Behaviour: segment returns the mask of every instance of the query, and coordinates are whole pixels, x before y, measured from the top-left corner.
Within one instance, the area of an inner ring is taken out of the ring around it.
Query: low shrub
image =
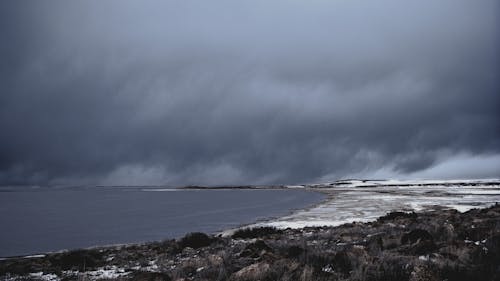
[[[410,243],[411,244],[415,243],[420,240],[421,241],[432,241],[434,240],[432,236],[428,231],[421,229],[416,229],[404,234],[401,239],[401,244],[406,244]]]
[[[403,218],[416,219],[418,215],[414,212],[406,213],[408,212],[395,211],[397,212],[391,212],[385,215],[378,218],[377,221],[382,222],[393,220],[399,218]]]
[[[398,281],[409,280],[413,267],[411,261],[406,258],[389,255],[382,255],[376,262],[369,264],[364,273],[364,279],[367,281]]]
[[[257,241],[246,246],[244,250],[240,253],[240,256],[245,257],[249,257],[256,258],[260,257],[263,253],[268,252],[274,252],[273,249],[268,246],[265,242],[261,240],[257,240]]]
[[[195,249],[208,246],[212,243],[213,239],[206,234],[204,233],[198,232],[194,232],[188,234],[182,238],[179,242],[179,246],[182,248],[190,247]]]
[[[296,258],[300,256],[304,253],[304,249],[301,247],[296,245],[292,245],[286,248],[286,250],[285,255],[290,258]]]
[[[87,270],[103,266],[107,263],[104,258],[104,253],[94,250],[85,250],[75,250],[67,252],[68,253],[57,254],[49,258],[52,264],[56,264],[63,270],[81,270],[85,269]]]
[[[133,280],[138,281],[168,281],[172,280],[170,276],[169,275],[165,273],[156,272],[152,272],[138,271],[140,272],[135,272],[133,275]]]
[[[283,231],[274,227],[257,227],[255,228],[246,228],[237,230],[232,236],[233,239],[238,239],[236,238],[245,239],[260,238],[266,236],[274,234],[281,234],[284,232]]]

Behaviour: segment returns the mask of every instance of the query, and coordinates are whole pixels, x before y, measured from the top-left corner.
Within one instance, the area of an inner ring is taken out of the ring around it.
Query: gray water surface
[[[130,189],[93,188],[89,189],[71,189],[13,190],[0,192],[0,257],[32,254],[58,250],[114,244],[153,241],[179,237],[189,232],[200,231],[209,233],[250,223],[267,218],[286,215],[293,209],[305,208],[322,200],[325,196],[318,193],[299,190],[199,190],[151,191],[140,189]]]

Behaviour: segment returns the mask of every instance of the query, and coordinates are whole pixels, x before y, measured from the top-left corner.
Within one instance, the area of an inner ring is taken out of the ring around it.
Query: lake
[[[323,194],[301,190],[226,190],[187,190],[128,188],[61,188],[18,189],[12,188],[0,191],[0,256],[4,257],[104,245],[153,241],[180,237],[187,233],[197,231],[210,233],[289,214],[292,210],[306,208],[319,202],[325,198]]]

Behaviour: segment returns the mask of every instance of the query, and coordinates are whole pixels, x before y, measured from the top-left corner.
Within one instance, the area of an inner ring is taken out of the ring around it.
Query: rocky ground
[[[321,227],[281,230],[269,227],[239,230],[231,236],[211,236],[200,233],[189,234],[182,239],[151,243],[80,250],[28,257],[0,260],[0,280],[302,280],[496,280],[500,280],[500,204],[489,208],[472,210],[464,213],[448,209],[439,209],[418,213],[392,212],[370,223],[350,223],[335,227]]]

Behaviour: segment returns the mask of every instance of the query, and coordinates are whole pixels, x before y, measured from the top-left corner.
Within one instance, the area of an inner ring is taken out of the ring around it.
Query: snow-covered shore
[[[372,221],[390,211],[419,211],[428,209],[451,208],[464,212],[473,208],[482,208],[490,206],[500,201],[500,179],[489,179],[485,180],[345,180],[329,183],[289,186],[289,188],[300,188],[313,189],[327,194],[329,199],[314,207],[306,210],[299,210],[290,215],[270,221],[258,223],[254,226],[272,226],[280,228],[299,228],[311,226],[335,226],[355,221],[360,222]]]

